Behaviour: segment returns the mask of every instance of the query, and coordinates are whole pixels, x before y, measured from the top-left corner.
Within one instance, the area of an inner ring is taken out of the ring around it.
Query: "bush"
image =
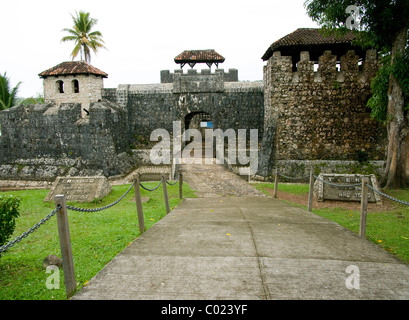
[[[19,214],[18,210],[20,205],[21,200],[14,196],[10,195],[6,196],[4,195],[0,195],[0,247],[7,243],[8,240],[14,231],[16,222],[14,221],[18,218]],[[1,252],[0,255],[1,257]]]

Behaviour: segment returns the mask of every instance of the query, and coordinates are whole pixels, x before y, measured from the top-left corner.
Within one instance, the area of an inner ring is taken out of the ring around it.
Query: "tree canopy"
[[[91,59],[91,50],[96,54],[100,48],[105,48],[103,39],[100,31],[93,31],[93,28],[97,25],[98,20],[90,17],[90,13],[81,11],[78,13],[77,11],[75,16],[71,15],[73,20],[73,28],[65,28],[61,30],[70,34],[68,36],[64,36],[61,40],[63,42],[73,41],[75,45],[73,51],[70,53],[73,61],[80,53],[80,59],[90,63]]]

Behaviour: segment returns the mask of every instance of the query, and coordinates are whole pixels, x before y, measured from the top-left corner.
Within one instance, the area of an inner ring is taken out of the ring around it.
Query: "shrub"
[[[18,210],[20,205],[21,200],[15,196],[9,195],[8,196],[4,195],[0,195],[0,247],[7,243],[8,240],[14,231],[16,222],[14,221],[18,218],[19,214]],[[1,252],[0,255],[1,257]]]

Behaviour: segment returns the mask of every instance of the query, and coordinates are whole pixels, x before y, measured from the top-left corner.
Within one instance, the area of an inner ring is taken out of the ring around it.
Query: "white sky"
[[[115,88],[120,84],[147,84],[160,82],[160,70],[172,70],[180,68],[172,59],[184,50],[214,49],[227,59],[218,67],[225,69],[234,68],[238,69],[240,81],[249,80],[262,80],[264,63],[261,57],[270,45],[275,41],[298,28],[307,27],[319,27],[307,15],[303,5],[306,0],[238,0],[234,1],[230,0],[118,0],[114,1],[74,0],[57,1],[53,0],[19,0],[7,1],[3,0],[0,7],[0,24],[1,36],[0,59],[0,74],[7,72],[13,87],[21,80],[19,97],[31,97],[43,92],[42,81],[38,76],[39,73],[62,62],[71,60],[70,54],[73,48],[73,43],[60,43],[61,38],[66,34],[61,29],[73,27],[71,15],[80,10],[90,12],[91,17],[98,19],[96,30],[101,31],[107,50],[101,49],[98,54],[91,57],[91,64],[109,74],[104,81],[105,88]],[[195,65],[197,69],[207,68],[207,65]]]

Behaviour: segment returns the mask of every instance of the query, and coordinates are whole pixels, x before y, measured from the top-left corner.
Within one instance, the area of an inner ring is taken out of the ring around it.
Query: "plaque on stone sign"
[[[347,174],[320,174],[315,183],[315,188],[316,196],[318,201],[330,200],[347,201],[361,201],[362,177],[369,177],[369,185],[378,190],[379,188],[375,175]],[[368,188],[368,202],[377,203],[381,203],[380,195]],[[347,185],[347,187],[342,187],[338,185]],[[329,183],[325,183],[319,180],[322,180]]]
[[[106,177],[102,176],[88,176],[86,177],[57,177],[48,194],[44,201],[53,201],[56,195],[65,195],[66,201],[69,202],[92,202],[93,200],[103,198],[111,192],[112,188],[109,182]]]

